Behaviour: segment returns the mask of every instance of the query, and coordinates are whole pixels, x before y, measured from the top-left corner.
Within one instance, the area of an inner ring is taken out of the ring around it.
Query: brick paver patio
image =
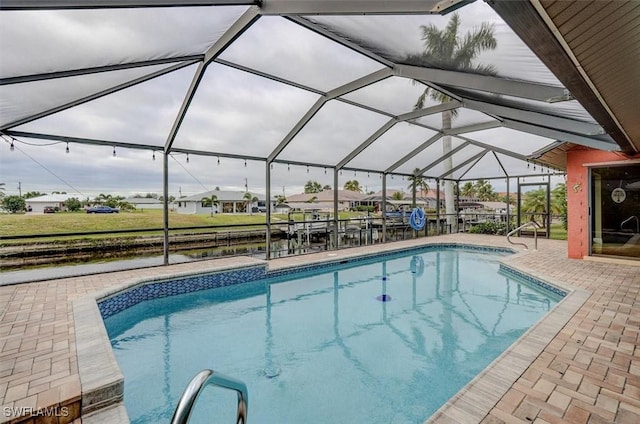
[[[540,239],[540,249],[517,255],[507,259],[509,265],[543,280],[560,282],[587,292],[586,301],[551,340],[533,360],[527,362],[522,372],[481,419],[459,412],[465,410],[464,400],[440,411],[432,418],[433,422],[534,423],[640,423],[640,263],[617,263],[566,259],[566,242]],[[168,276],[188,272],[201,272],[232,266],[257,263],[255,259],[239,257],[152,268],[5,286],[0,286],[0,398],[2,405],[0,422],[44,422],[63,423],[79,421],[82,392],[79,375],[72,302],[81,297],[111,288],[125,286],[143,278]],[[336,252],[340,257],[425,243],[455,242],[507,247],[504,237],[458,234]],[[273,260],[268,265],[273,268],[327,259],[327,253]],[[487,400],[477,399],[479,405]]]

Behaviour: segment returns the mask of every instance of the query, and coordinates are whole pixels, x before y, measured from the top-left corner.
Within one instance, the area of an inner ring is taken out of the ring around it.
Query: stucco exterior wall
[[[622,162],[630,159],[619,153],[595,150],[584,147],[577,147],[567,152],[567,195],[568,217],[568,257],[580,259],[589,254],[589,200],[588,195],[589,191],[588,168],[585,164],[591,164],[607,162]]]

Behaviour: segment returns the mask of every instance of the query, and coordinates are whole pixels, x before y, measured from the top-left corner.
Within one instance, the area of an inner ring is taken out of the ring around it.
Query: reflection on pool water
[[[530,282],[498,270],[500,253],[454,249],[428,250],[406,256],[385,256],[375,263],[346,264],[331,268],[142,302],[104,320],[125,381],[125,404],[133,423],[168,422],[187,382],[199,371],[206,367],[246,382],[249,389],[249,423],[422,423],[556,304],[560,296],[544,291]],[[219,422],[234,422],[236,394],[207,386],[198,402],[191,422],[211,422],[211,417],[220,417]]]

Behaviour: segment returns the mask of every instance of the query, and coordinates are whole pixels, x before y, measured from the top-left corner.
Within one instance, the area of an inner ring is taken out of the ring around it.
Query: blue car
[[[113,208],[108,206],[104,206],[100,205],[102,206],[96,206],[90,207],[86,209],[86,213],[119,213],[119,209],[117,208]]]

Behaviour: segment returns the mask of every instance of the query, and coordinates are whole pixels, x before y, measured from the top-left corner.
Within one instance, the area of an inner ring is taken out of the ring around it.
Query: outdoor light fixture
[[[327,173],[326,166],[324,169],[324,174],[326,174]]]
[[[290,164],[287,164],[287,170],[290,171]]]
[[[218,155],[217,160],[217,164],[220,165],[220,158]]]
[[[13,139],[10,144],[10,151],[14,151],[15,149],[15,145],[14,147]]]
[[[273,170],[273,163],[270,164],[270,169]]]
[[[307,164],[306,168],[306,172],[309,173],[309,167]]]
[[[244,163],[244,167],[247,167],[247,162],[245,158]]]
[[[155,155],[155,151],[153,151],[152,156],[152,160],[155,161],[156,159]]]
[[[190,154],[186,153],[186,163],[189,163],[189,155]]]
[[[65,153],[68,154],[69,154],[70,150],[69,148],[69,144],[67,141],[66,146],[66,148]]]
[[[113,150],[113,155],[112,153],[113,157],[116,157],[116,148],[114,145]]]

